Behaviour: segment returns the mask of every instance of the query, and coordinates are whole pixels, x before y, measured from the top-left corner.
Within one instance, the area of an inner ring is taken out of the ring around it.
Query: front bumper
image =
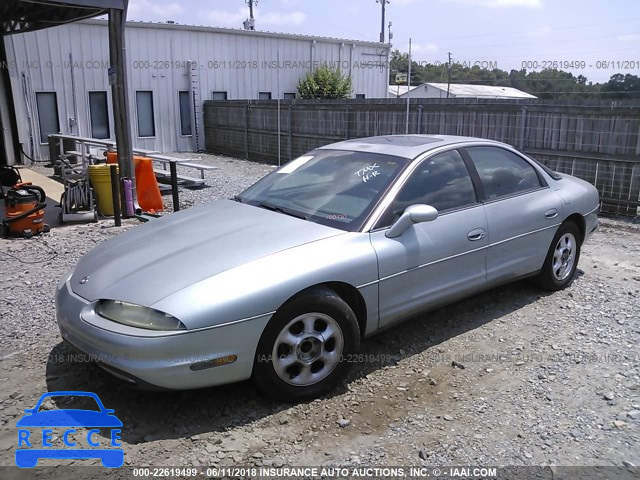
[[[597,213],[598,213],[598,206],[594,210],[584,216],[585,224],[585,243],[589,239],[599,226],[599,221]]]
[[[83,315],[93,315],[93,304],[72,292],[68,281],[58,287],[56,294],[56,316],[62,338],[108,372],[131,384],[146,384],[165,389],[191,389],[226,384],[248,379],[251,375],[258,341],[272,314],[253,318],[249,320],[191,332],[187,331],[164,336],[146,335],[147,331],[141,331],[139,336],[129,335],[108,330],[89,323],[83,319]],[[213,367],[212,360],[237,355],[235,362]]]

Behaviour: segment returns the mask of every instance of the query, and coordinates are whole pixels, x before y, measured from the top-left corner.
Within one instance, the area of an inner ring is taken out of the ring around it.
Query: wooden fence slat
[[[409,129],[411,133],[460,135],[493,139],[518,146],[552,168],[580,177],[596,185],[606,202],[606,211],[636,216],[640,200],[640,105],[620,102],[613,105],[609,102],[582,103],[573,100],[570,106],[540,100],[524,101],[499,101],[484,99],[411,99]],[[405,133],[406,99],[367,99],[363,100],[330,100],[325,101],[281,100],[280,118],[282,160],[290,160],[318,146],[342,140],[377,135]],[[278,114],[277,101],[231,100],[232,101],[204,101],[205,151],[231,155],[259,161],[277,162],[277,136]]]

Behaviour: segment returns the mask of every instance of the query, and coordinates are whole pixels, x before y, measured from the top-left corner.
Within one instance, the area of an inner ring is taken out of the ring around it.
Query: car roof
[[[471,137],[448,135],[384,135],[343,141],[320,147],[319,149],[341,150],[354,151],[368,151],[374,153],[385,154],[412,159],[423,153],[433,149],[449,145],[456,145],[466,143],[485,143],[489,145],[498,145],[505,146],[506,144],[486,139]]]

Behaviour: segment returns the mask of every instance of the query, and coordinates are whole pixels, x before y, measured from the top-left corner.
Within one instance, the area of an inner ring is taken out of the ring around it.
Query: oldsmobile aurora
[[[592,185],[568,175],[559,175],[507,145],[481,139],[447,136],[399,135],[352,140],[321,147],[277,169],[233,199],[216,201],[143,224],[91,250],[59,283],[56,296],[57,319],[63,339],[77,349],[92,356],[102,368],[130,384],[175,389],[206,387],[252,378],[265,393],[290,400],[317,396],[333,388],[344,376],[351,362],[340,361],[358,350],[361,339],[405,319],[488,288],[525,277],[533,277],[541,287],[553,291],[567,287],[574,278],[582,244],[597,227],[598,193]]]

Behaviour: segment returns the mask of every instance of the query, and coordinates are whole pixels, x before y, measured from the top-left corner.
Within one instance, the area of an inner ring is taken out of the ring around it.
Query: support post
[[[121,197],[119,185],[120,185],[120,179],[118,171],[118,166],[115,164],[109,164],[110,173],[111,187],[115,226],[120,228],[121,224],[121,204],[120,199]]]
[[[406,118],[405,133],[409,135],[409,128],[410,106],[410,100],[411,92],[410,88],[411,84],[411,77],[412,55],[412,40],[413,39],[409,38],[409,48],[408,59],[409,61],[408,66],[407,91],[406,114]]]
[[[290,103],[288,107],[288,113],[289,117],[288,126],[288,156],[290,162],[292,159],[292,127],[293,129],[292,113],[293,109],[292,108],[292,104]]]
[[[110,58],[109,81],[112,91],[114,122],[120,176],[132,180],[132,197],[134,204],[134,210],[138,208],[135,175],[135,170],[133,166],[133,157],[127,89],[125,31],[127,8],[128,1],[125,0],[123,9],[109,9],[109,50]],[[119,189],[121,194],[123,204],[127,204],[124,198],[124,189]]]
[[[178,187],[177,170],[177,166],[175,161],[170,161],[170,173],[172,194],[173,208],[174,212],[180,211],[179,196]]]

